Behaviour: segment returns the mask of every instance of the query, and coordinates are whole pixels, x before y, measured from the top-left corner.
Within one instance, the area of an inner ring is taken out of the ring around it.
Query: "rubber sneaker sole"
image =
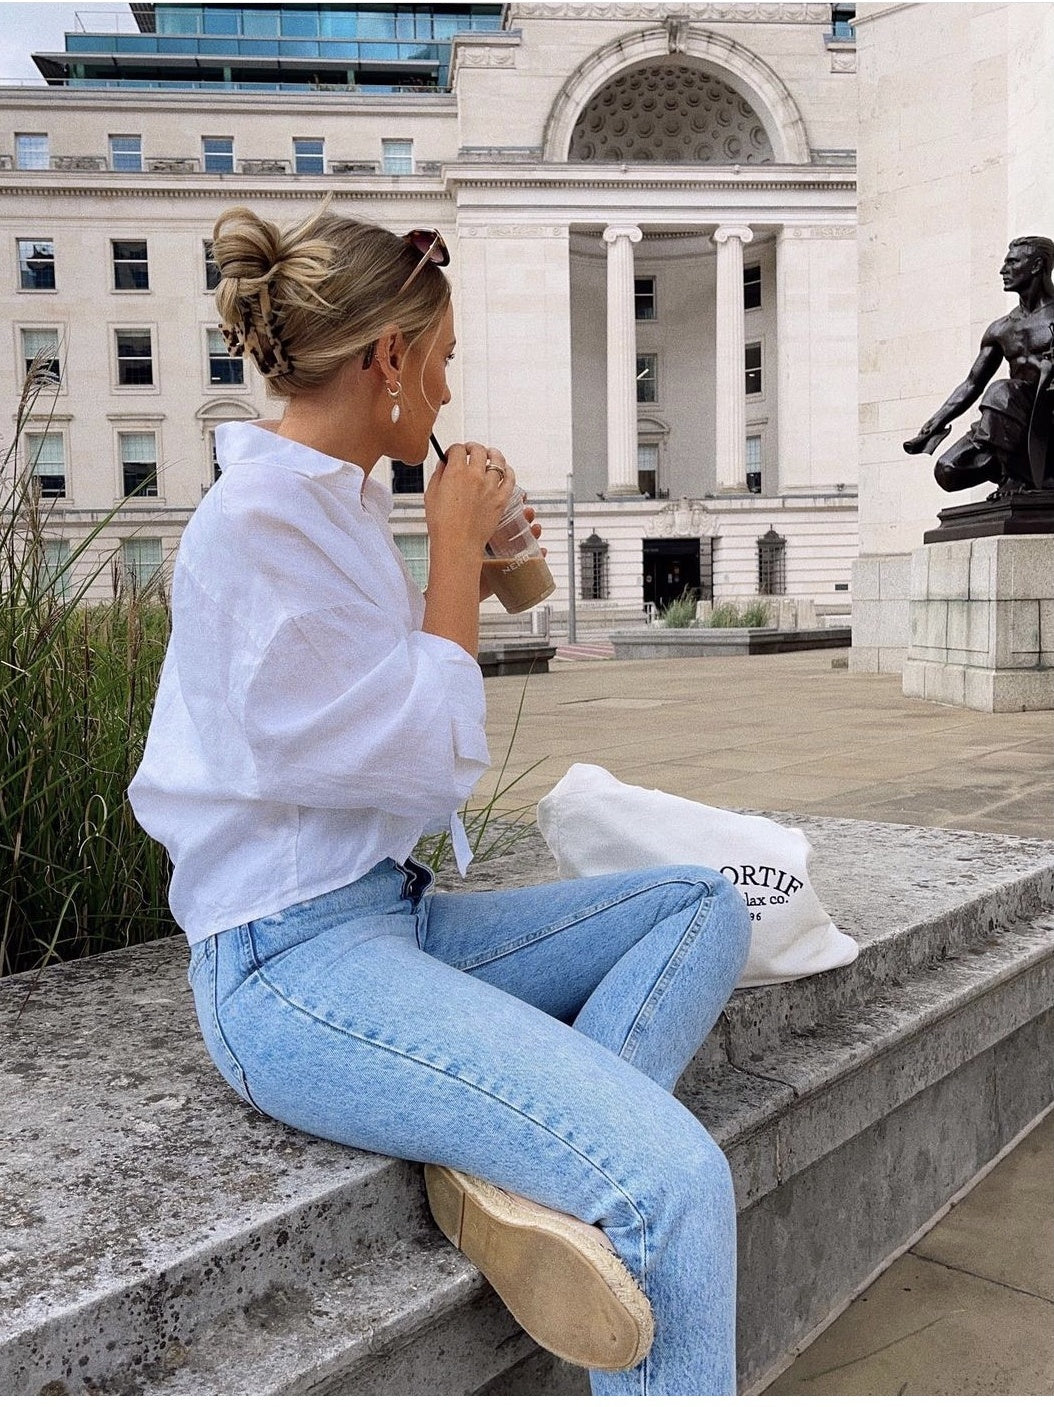
[[[653,1315],[648,1300],[601,1229],[450,1168],[428,1164],[424,1174],[428,1200],[435,1221],[446,1237],[483,1273],[521,1327],[542,1346],[570,1363],[595,1370],[618,1371],[634,1367],[648,1354],[654,1335]]]

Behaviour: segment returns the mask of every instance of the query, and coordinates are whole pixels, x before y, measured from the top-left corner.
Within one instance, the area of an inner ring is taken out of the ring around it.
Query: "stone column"
[[[605,229],[603,237],[607,245],[607,405],[608,443],[606,498],[639,497],[637,451],[636,354],[633,245],[641,241],[642,231],[633,225],[613,225]]]
[[[746,492],[746,425],[744,344],[743,246],[753,239],[750,227],[729,225],[718,228],[712,237],[717,248],[716,307],[716,396],[715,417],[716,485],[718,492]]]

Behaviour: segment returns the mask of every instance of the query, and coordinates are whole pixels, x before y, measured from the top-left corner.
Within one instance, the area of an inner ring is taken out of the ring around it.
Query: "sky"
[[[0,0],[0,82],[44,82],[30,57],[32,51],[61,51],[65,48],[64,33],[75,28],[78,13],[85,21],[85,28],[97,27],[103,32],[116,30],[119,26],[115,16],[121,11],[120,26],[124,30],[133,27],[129,6],[114,0],[109,3],[51,3],[47,0],[36,3],[14,3],[10,0]],[[93,22],[89,18],[93,13],[96,17]]]

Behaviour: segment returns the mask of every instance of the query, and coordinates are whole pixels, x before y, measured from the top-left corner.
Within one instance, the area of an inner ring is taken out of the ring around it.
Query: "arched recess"
[[[251,402],[239,398],[223,397],[210,400],[201,406],[195,413],[197,420],[210,424],[225,421],[253,420],[260,418],[260,413]]]
[[[791,165],[810,164],[810,151],[804,122],[792,95],[772,68],[746,47],[722,35],[688,25],[680,28],[653,27],[621,38],[592,53],[566,81],[555,102],[546,125],[543,147],[543,161],[566,163],[575,126],[581,112],[595,94],[618,73],[647,61],[678,54],[716,75],[742,94],[755,110],[771,142],[775,163]]]

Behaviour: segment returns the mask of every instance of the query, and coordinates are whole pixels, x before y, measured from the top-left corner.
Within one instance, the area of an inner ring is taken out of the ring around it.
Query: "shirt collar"
[[[239,463],[275,463],[311,478],[319,478],[339,474],[345,476],[345,482],[357,482],[363,504],[380,508],[386,513],[393,506],[389,491],[364,473],[360,465],[334,458],[301,443],[278,435],[261,421],[242,421],[219,424],[215,432],[216,456],[221,469],[226,470]]]

